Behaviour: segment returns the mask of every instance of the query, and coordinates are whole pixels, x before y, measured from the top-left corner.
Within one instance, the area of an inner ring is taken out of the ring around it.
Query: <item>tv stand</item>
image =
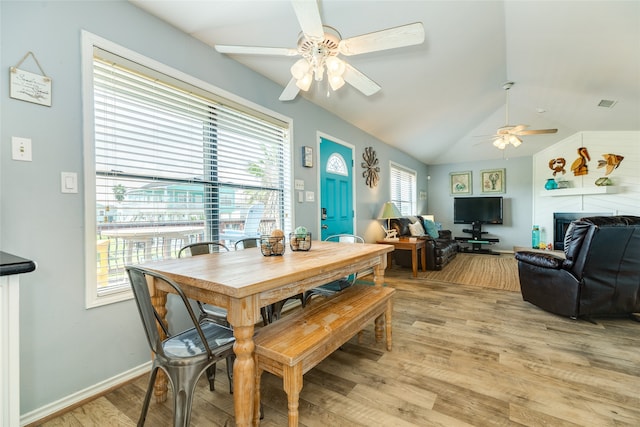
[[[467,244],[472,246],[460,246],[459,252],[481,254],[500,255],[499,253],[482,247],[484,245],[490,245],[499,242],[499,239],[495,238],[484,238],[483,235],[489,233],[482,230],[482,224],[475,221],[472,225],[472,229],[463,229],[462,232],[471,234],[471,238],[467,237],[455,237],[454,239],[459,242]]]

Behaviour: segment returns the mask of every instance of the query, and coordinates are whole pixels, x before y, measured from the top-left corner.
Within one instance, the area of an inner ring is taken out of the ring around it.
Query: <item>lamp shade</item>
[[[377,219],[385,219],[400,218],[402,215],[396,206],[393,202],[385,202],[381,209]]]

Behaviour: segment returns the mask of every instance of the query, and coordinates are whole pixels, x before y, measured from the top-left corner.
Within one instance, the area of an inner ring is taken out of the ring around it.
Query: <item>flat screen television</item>
[[[503,224],[503,197],[456,197],[454,200],[454,224]]]

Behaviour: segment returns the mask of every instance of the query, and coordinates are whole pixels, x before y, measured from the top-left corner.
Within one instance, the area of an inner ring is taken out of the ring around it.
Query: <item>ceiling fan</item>
[[[419,22],[365,34],[343,40],[337,30],[322,23],[317,0],[292,0],[293,8],[302,30],[296,48],[261,47],[253,46],[215,45],[215,49],[220,53],[235,54],[288,56],[302,56],[290,69],[293,76],[278,99],[282,101],[294,100],[300,90],[308,91],[313,80],[322,82],[325,70],[331,90],[337,90],[347,82],[368,97],[382,89],[379,85],[349,64],[338,57],[339,54],[349,56],[420,44],[424,41],[425,36],[423,24]]]
[[[506,93],[506,125],[498,129],[495,135],[493,135],[493,145],[499,149],[503,150],[510,144],[517,148],[522,142],[520,136],[557,133],[558,129],[551,129],[527,130],[528,125],[521,124],[515,125],[509,125],[509,91],[514,84],[514,82],[507,82],[502,86]]]

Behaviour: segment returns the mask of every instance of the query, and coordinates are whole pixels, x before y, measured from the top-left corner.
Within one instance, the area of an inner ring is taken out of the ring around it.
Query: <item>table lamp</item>
[[[400,212],[396,206],[393,202],[385,202],[378,216],[378,219],[387,219],[387,224],[386,235],[385,239],[389,239],[397,237],[397,233],[395,229],[392,230],[390,226],[390,219],[394,218],[398,218],[402,216]]]

